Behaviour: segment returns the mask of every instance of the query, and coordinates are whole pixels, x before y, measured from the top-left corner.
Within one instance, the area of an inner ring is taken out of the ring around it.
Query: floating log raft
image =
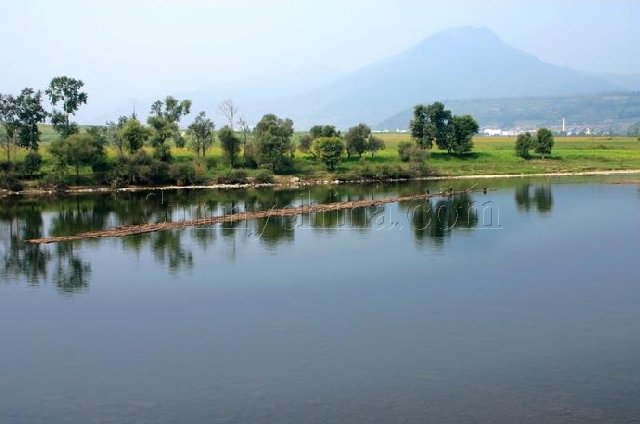
[[[304,205],[296,207],[275,209],[220,215],[195,220],[177,221],[121,226],[109,229],[79,233],[75,235],[51,237],[25,240],[27,243],[38,244],[44,244],[88,239],[122,237],[162,231],[215,225],[218,224],[275,217],[282,217],[330,212],[340,210],[372,207],[392,203],[425,200],[431,198],[458,195],[473,192],[472,188],[459,191],[450,190],[434,194],[424,194],[400,197],[319,204]]]

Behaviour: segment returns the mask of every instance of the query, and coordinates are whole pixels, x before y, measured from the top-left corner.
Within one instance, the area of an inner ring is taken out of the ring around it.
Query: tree
[[[219,140],[224,153],[230,163],[231,167],[235,166],[235,161],[236,157],[240,150],[241,141],[235,134],[232,128],[228,126],[226,126],[219,130],[218,135]]]
[[[243,156],[243,161],[247,162],[246,161],[246,153],[248,138],[248,136],[251,131],[251,129],[248,123],[245,119],[245,118],[241,116],[238,120],[238,124],[243,138],[242,144]]]
[[[192,138],[192,148],[195,150],[198,158],[202,152],[202,157],[204,157],[208,148],[214,143],[214,136],[215,125],[213,121],[207,118],[205,112],[200,112],[193,122],[188,128],[188,133]]]
[[[17,144],[17,136],[19,132],[19,123],[17,102],[14,96],[10,95],[4,95],[0,94],[0,123],[4,130],[5,134],[3,135],[2,142],[5,148],[7,159],[7,161],[11,162],[11,151]]]
[[[219,104],[218,109],[221,114],[227,119],[228,125],[233,131],[234,128],[235,121],[235,117],[239,110],[238,106],[234,102],[232,99],[227,99]]]
[[[53,142],[49,149],[51,154],[55,159],[60,170],[64,172],[64,170],[67,166],[71,166],[75,169],[76,183],[79,181],[79,170],[81,166],[90,165],[101,161],[104,156],[103,146],[97,138],[87,133],[75,133],[64,139],[59,139]]]
[[[446,148],[449,154],[454,153],[458,155],[472,151],[473,146],[473,136],[479,131],[479,126],[475,119],[470,115],[459,116],[455,115],[449,120],[446,143]]]
[[[345,136],[346,147],[348,158],[353,154],[357,154],[360,158],[364,152],[367,151],[368,143],[369,139],[371,135],[371,130],[366,124],[360,124],[356,126],[349,128]]]
[[[431,149],[434,143],[441,149],[447,149],[447,142],[448,124],[452,117],[451,111],[445,109],[441,102],[436,102],[430,105],[416,105],[414,108],[414,116],[410,123],[411,136],[418,145],[424,149]]]
[[[515,147],[516,154],[521,157],[526,159],[530,159],[530,154],[529,150],[533,147],[534,143],[533,138],[529,132],[518,135],[516,140]]]
[[[30,150],[25,157],[23,164],[23,168],[25,172],[31,179],[35,173],[39,171],[42,165],[42,158],[40,154],[35,150]]]
[[[310,134],[305,134],[300,137],[300,138],[298,142],[298,148],[301,152],[306,153],[310,153],[313,155],[312,147],[314,140],[313,136]]]
[[[287,155],[291,156],[293,147],[291,140],[293,133],[293,122],[289,119],[282,119],[273,114],[268,114],[263,116],[256,126],[255,131],[257,155],[259,164],[270,167],[275,173],[285,168],[288,164]]]
[[[345,146],[341,138],[337,137],[319,137],[314,140],[313,145],[314,156],[316,156],[330,171],[334,170],[336,165],[340,162],[343,153],[345,149]]]
[[[62,102],[62,111],[57,110],[53,110],[51,120],[54,128],[63,139],[70,135],[78,132],[78,128],[76,123],[70,121],[70,116],[74,115],[81,105],[87,103],[87,94],[81,90],[84,85],[83,81],[63,76],[53,78],[45,92],[48,96],[52,105],[56,106],[60,102]]]
[[[37,124],[43,123],[48,115],[42,105],[42,91],[35,91],[31,88],[24,88],[16,99],[19,124],[19,133],[18,144],[22,147],[32,150],[38,150],[41,133]]]
[[[534,146],[535,148],[535,152],[541,155],[544,160],[545,155],[551,154],[552,148],[554,144],[554,137],[552,133],[548,128],[542,128],[537,131],[537,135]]]
[[[329,125],[316,125],[311,127],[309,131],[309,135],[314,139],[321,137],[328,137],[328,138],[340,136],[340,132],[336,130],[335,126]]]
[[[130,117],[124,124],[121,130],[121,136],[124,141],[129,152],[134,153],[141,149],[146,141],[148,140],[151,135],[151,130],[140,123],[135,117]]]
[[[151,114],[148,118],[148,124],[152,127],[153,131],[151,138],[151,142],[155,149],[154,156],[162,161],[169,162],[171,159],[170,149],[166,144],[167,140],[171,138],[177,140],[181,139],[179,124],[181,118],[190,113],[191,101],[187,100],[180,101],[171,96],[167,96],[163,102],[159,100],[153,103],[151,109]]]
[[[372,136],[370,136],[367,146],[367,151],[371,152],[371,156],[373,157],[375,153],[376,152],[385,148],[385,145],[384,140],[378,137]]]

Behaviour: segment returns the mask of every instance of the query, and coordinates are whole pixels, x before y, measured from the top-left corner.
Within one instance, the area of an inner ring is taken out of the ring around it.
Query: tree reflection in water
[[[516,188],[515,193],[515,199],[518,209],[529,212],[534,208],[541,214],[547,214],[553,209],[553,199],[551,187],[550,185],[543,185],[537,186],[532,190],[532,185],[527,183]]]
[[[92,273],[91,264],[82,257],[81,246],[99,246],[103,241],[95,240],[49,245],[35,245],[24,243],[26,239],[104,229],[116,226],[169,220],[196,219],[234,212],[267,210],[311,204],[363,200],[419,193],[425,187],[399,186],[321,186],[298,190],[293,189],[207,190],[192,190],[159,192],[80,195],[45,199],[21,197],[5,198],[0,204],[0,239],[2,266],[0,282],[24,281],[34,285],[49,281],[64,295],[80,293],[88,289]],[[297,216],[282,216],[196,228],[184,231],[167,231],[126,237],[118,240],[123,250],[139,254],[147,251],[172,274],[194,266],[194,248],[203,251],[218,243],[230,260],[234,260],[241,244],[257,241],[270,250],[295,241],[295,232],[301,229],[336,235],[336,229],[347,228],[351,231],[367,232],[386,224],[386,213],[394,209],[390,205]],[[439,246],[456,228],[472,228],[478,223],[478,216],[470,196],[466,195],[414,204],[400,204],[399,209],[407,213],[414,238],[419,243],[429,240]],[[535,190],[534,197],[540,211],[551,206],[550,191]],[[528,194],[523,201],[529,201]]]

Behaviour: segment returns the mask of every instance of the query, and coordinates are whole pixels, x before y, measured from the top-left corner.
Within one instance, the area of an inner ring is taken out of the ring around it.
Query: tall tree
[[[414,116],[410,123],[411,135],[415,142],[423,149],[429,149],[435,144],[442,149],[447,149],[447,140],[448,124],[452,117],[451,111],[445,109],[444,104],[440,102],[436,102],[430,105],[416,105],[414,108]]]
[[[228,125],[233,131],[234,128],[235,118],[239,111],[239,107],[234,103],[233,99],[229,98],[220,103],[218,107],[219,112],[227,119]]]
[[[453,153],[460,154],[466,153],[471,151],[473,147],[473,136],[479,131],[479,126],[475,119],[470,115],[459,116],[455,115],[449,120],[446,143],[446,149],[449,154]]]
[[[11,162],[11,151],[17,146],[17,136],[19,132],[19,123],[17,103],[15,97],[11,95],[6,95],[0,94],[0,121],[5,133],[2,138],[2,143],[5,148],[7,159],[7,161]]]
[[[205,112],[200,112],[193,122],[188,128],[188,132],[192,139],[192,147],[196,152],[197,156],[202,155],[204,157],[208,148],[214,143],[214,135],[215,125],[212,120],[207,118]]]
[[[54,106],[61,102],[62,104],[62,111],[56,110],[52,111],[51,121],[54,128],[63,139],[70,135],[78,132],[77,124],[70,121],[70,116],[75,114],[81,105],[87,103],[87,94],[81,90],[84,85],[83,81],[63,76],[53,78],[45,92]]]
[[[220,144],[223,151],[230,163],[231,167],[235,166],[236,158],[240,150],[241,141],[235,134],[232,128],[228,126],[226,126],[219,130],[218,135],[218,139],[220,140]]]
[[[148,122],[154,131],[151,137],[151,142],[155,150],[154,155],[159,159],[167,162],[171,160],[170,148],[165,144],[170,138],[177,140],[181,138],[179,127],[180,118],[190,113],[191,104],[191,100],[184,100],[180,101],[171,96],[167,96],[163,102],[159,100],[153,103],[151,109],[151,114],[148,118]]]
[[[24,88],[16,99],[17,103],[19,123],[20,123],[20,132],[18,142],[20,146],[36,152],[39,146],[41,133],[37,124],[43,123],[48,115],[42,105],[42,91],[35,91],[31,88]]]
[[[289,119],[282,119],[273,114],[268,114],[263,116],[256,126],[255,131],[258,158],[259,164],[269,166],[273,171],[277,172],[283,169],[287,164],[287,155],[292,156],[293,145],[290,138],[293,134],[293,122]]]
[[[553,134],[548,128],[542,128],[537,131],[537,136],[535,140],[535,152],[541,155],[544,160],[545,155],[550,155],[554,144],[554,138]]]

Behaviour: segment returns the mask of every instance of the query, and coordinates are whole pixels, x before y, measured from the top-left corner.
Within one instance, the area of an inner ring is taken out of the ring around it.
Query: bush
[[[196,172],[195,166],[191,163],[178,163],[171,166],[169,172],[169,177],[172,182],[180,186],[197,184],[201,181]]]
[[[218,177],[217,181],[221,184],[247,184],[247,175],[245,171],[241,170],[231,170]]]
[[[262,169],[257,172],[254,178],[254,183],[259,184],[270,184],[274,182],[274,176],[272,172],[266,169]]]
[[[398,151],[401,161],[406,162],[423,162],[428,156],[428,152],[416,145],[410,142],[402,142],[398,144]]]
[[[24,188],[14,171],[5,172],[7,171],[2,171],[0,174],[0,188],[8,190],[13,192],[22,191]]]

